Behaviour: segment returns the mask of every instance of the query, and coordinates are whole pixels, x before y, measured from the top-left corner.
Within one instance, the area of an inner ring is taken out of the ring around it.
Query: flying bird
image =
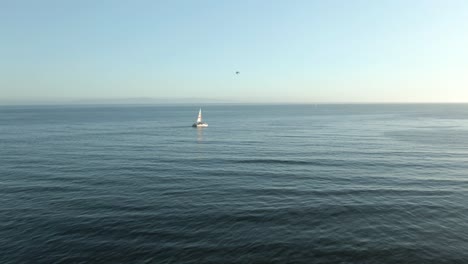
[[[236,71],[236,75],[240,74],[240,72],[238,71]]]

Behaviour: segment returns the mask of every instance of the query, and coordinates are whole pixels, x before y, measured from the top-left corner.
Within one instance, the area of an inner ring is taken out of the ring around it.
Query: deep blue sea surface
[[[191,128],[200,106],[0,106],[0,263],[468,263],[468,104],[338,105],[203,105],[204,120],[210,125],[204,129]]]

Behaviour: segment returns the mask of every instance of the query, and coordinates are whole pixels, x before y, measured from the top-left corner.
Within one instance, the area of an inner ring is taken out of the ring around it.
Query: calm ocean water
[[[407,104],[403,105],[214,105],[203,107],[204,119],[211,125],[205,129],[192,128],[199,106],[0,106],[0,263],[368,263],[468,263],[468,104]]]

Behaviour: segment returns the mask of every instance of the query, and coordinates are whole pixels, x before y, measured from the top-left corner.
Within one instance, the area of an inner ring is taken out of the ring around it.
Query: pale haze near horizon
[[[209,102],[280,102],[295,103],[358,102],[468,102],[468,1],[448,0],[404,1],[400,0],[384,1],[246,1],[117,1],[0,1],[0,103],[5,104],[46,102],[51,103],[117,101],[133,100],[137,101],[176,102],[204,101]]]

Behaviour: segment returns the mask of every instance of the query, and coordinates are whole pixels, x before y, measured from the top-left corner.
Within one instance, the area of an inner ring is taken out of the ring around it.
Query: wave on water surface
[[[468,135],[464,117],[468,116],[468,105],[453,105],[349,105],[229,106],[215,105],[203,107],[204,118],[211,126],[201,131],[190,127],[198,107],[181,106],[69,107],[0,107],[0,241],[1,263],[273,263],[463,263],[468,261]]]

